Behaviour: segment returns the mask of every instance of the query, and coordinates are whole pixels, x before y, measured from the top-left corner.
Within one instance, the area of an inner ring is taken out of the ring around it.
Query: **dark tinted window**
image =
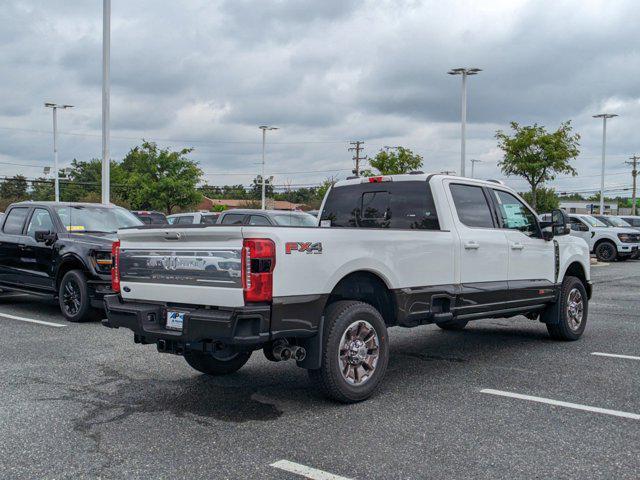
[[[28,208],[14,208],[9,212],[5,221],[3,229],[4,233],[18,235],[22,233],[22,230],[28,210]]]
[[[182,217],[178,217],[177,221],[173,223],[178,224],[193,224],[194,217],[192,216],[180,216]]]
[[[202,215],[200,224],[206,224],[211,225],[215,224],[217,219],[218,215]]]
[[[640,227],[640,218],[626,217],[622,217],[626,222],[635,227]]]
[[[494,228],[493,216],[487,200],[481,187],[468,185],[452,184],[450,188],[458,216],[459,220],[464,224],[471,227]]]
[[[428,183],[424,181],[403,181],[400,182],[366,183],[333,188],[330,192],[322,212],[321,221],[330,221],[332,227],[387,228],[396,229],[420,229],[439,230],[439,224],[432,195]]]
[[[254,226],[266,226],[271,225],[271,224],[267,218],[261,215],[251,215],[249,219],[249,225]]]
[[[245,215],[243,214],[226,214],[223,218],[221,222],[222,224],[231,225],[242,225]]]

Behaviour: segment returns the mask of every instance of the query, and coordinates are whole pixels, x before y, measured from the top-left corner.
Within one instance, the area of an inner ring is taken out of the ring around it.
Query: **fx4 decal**
[[[322,254],[322,242],[311,243],[313,242],[287,242],[285,245],[285,253],[290,254],[294,251],[301,252],[305,252],[308,254]]]

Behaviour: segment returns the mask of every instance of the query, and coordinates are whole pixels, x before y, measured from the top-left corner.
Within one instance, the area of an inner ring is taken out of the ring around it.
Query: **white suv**
[[[575,214],[569,214],[570,221],[571,235],[583,238],[589,246],[591,252],[595,254],[598,260],[607,262],[617,260],[624,260],[637,257],[640,244],[640,233],[632,228],[616,227],[609,226],[591,215]]]

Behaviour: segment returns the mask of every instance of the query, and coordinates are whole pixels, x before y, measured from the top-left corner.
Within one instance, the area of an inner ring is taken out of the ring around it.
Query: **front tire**
[[[594,252],[598,261],[605,262],[610,262],[615,261],[618,255],[616,246],[613,242],[607,241],[603,241],[597,245]]]
[[[548,331],[551,337],[558,340],[569,341],[574,341],[579,339],[585,330],[588,316],[588,299],[586,290],[581,280],[576,277],[568,276],[563,281],[559,299],[555,304],[548,306],[541,316],[542,321],[546,323]]]
[[[86,278],[84,274],[81,270],[71,270],[63,276],[59,286],[58,297],[60,309],[65,319],[71,322],[83,322],[91,319],[92,315],[91,303],[89,294],[89,290]]]
[[[338,301],[328,306],[324,314],[323,352],[320,369],[308,371],[310,378],[326,396],[343,403],[353,403],[365,400],[371,396],[385,375],[389,357],[388,337],[385,322],[380,313],[371,305],[356,301]]]
[[[245,365],[253,352],[237,352],[221,358],[217,358],[211,354],[194,351],[189,351],[184,354],[185,360],[191,367],[200,372],[205,374],[214,376],[230,374],[236,372]]]

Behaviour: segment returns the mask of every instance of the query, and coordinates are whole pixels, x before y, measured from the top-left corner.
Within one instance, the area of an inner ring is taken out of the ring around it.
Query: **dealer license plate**
[[[186,312],[171,311],[167,311],[166,318],[166,328],[168,329],[182,331],[183,327],[184,320],[186,315]]]

